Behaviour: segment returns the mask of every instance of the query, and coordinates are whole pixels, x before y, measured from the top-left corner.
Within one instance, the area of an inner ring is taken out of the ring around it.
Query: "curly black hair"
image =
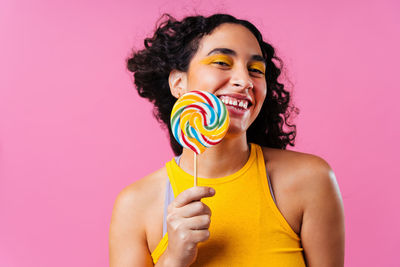
[[[274,148],[285,149],[288,144],[293,146],[296,135],[296,126],[288,123],[289,118],[294,110],[298,114],[298,109],[290,105],[290,92],[284,89],[284,85],[278,81],[283,65],[282,60],[275,55],[275,49],[268,43],[264,42],[261,34],[255,26],[246,20],[241,20],[227,14],[215,14],[209,17],[199,16],[189,16],[180,21],[167,14],[163,14],[159,20],[153,37],[144,39],[144,49],[133,53],[131,57],[127,59],[127,69],[134,73],[134,82],[140,96],[146,98],[154,104],[153,114],[161,124],[169,129],[170,144],[176,156],[182,153],[182,147],[173,136],[170,124],[170,116],[173,106],[177,99],[171,94],[168,80],[170,72],[174,69],[187,72],[190,61],[196,52],[201,38],[212,33],[215,28],[224,23],[233,23],[243,25],[253,33],[259,43],[263,56],[266,60],[266,71],[267,95],[258,116],[247,131],[247,141],[261,145]],[[290,128],[286,133],[284,127]],[[274,63],[279,61],[279,67]]]

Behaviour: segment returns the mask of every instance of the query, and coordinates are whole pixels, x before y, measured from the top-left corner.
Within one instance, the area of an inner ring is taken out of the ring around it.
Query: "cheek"
[[[191,74],[188,78],[188,89],[191,90],[203,90],[210,91],[218,87],[223,81],[224,79],[222,74],[215,71],[199,70],[195,73],[191,73]]]
[[[263,102],[266,97],[267,91],[267,87],[265,82],[261,82],[257,84],[257,88],[258,88],[256,92],[256,95],[260,102]]]

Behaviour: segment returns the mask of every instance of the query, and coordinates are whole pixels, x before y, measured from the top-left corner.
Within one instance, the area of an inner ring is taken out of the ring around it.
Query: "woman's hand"
[[[167,257],[169,262],[174,266],[188,266],[194,262],[197,256],[198,249],[196,245],[200,242],[208,240],[210,234],[209,231],[211,211],[209,207],[200,201],[203,197],[210,197],[215,194],[215,190],[209,187],[202,187],[198,186],[187,189],[177,196],[175,200],[168,206],[167,226],[168,236],[168,246],[163,256],[161,257]]]

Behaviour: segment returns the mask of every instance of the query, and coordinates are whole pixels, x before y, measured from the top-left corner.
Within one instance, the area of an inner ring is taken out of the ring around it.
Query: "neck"
[[[226,136],[219,144],[207,149],[201,154],[197,156],[197,169],[198,177],[207,178],[214,178],[228,176],[240,170],[246,163],[250,155],[250,149],[246,139],[246,134],[241,136],[230,138]],[[192,150],[184,148],[180,161],[180,167],[186,172],[193,175],[194,167],[194,160],[193,162],[194,153]]]

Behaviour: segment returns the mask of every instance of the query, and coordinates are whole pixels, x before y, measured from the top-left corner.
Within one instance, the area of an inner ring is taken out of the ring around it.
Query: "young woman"
[[[344,266],[344,218],[342,201],[333,171],[323,159],[313,155],[285,150],[287,145],[294,145],[295,126],[288,124],[290,94],[278,80],[280,69],[276,64],[279,60],[270,44],[264,42],[260,33],[251,23],[221,13],[209,17],[195,16],[178,21],[168,15],[166,20],[160,24],[153,37],[145,40],[145,48],[135,53],[128,61],[128,69],[134,73],[135,83],[140,96],[147,98],[154,104],[156,116],[169,130],[172,149],[177,157],[168,162],[164,167],[128,186],[117,196],[110,228],[110,266],[319,266]],[[192,187],[193,152],[180,146],[174,139],[169,122],[171,110],[177,98],[191,90],[204,90],[214,94],[226,103],[230,117],[229,131],[221,143],[205,151],[198,159],[198,187]],[[285,133],[284,126],[292,130]]]

